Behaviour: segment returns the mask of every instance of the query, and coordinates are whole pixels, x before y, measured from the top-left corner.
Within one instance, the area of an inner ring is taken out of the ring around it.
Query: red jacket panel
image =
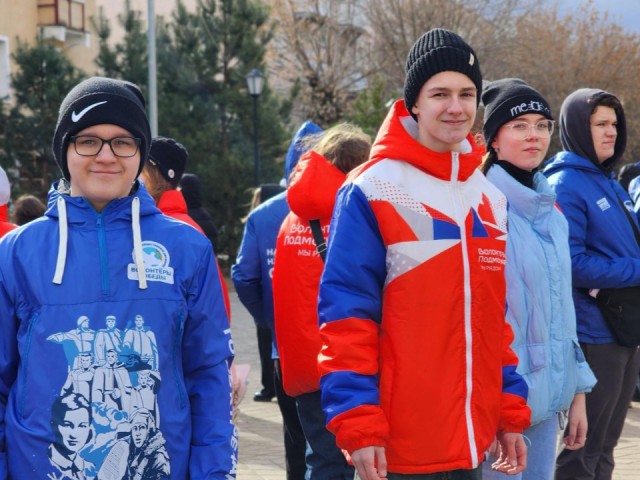
[[[325,241],[328,235],[328,229],[337,191],[345,179],[345,175],[326,159],[313,150],[303,156],[297,165],[287,193],[287,199],[291,210],[281,226],[277,241],[273,277],[275,330],[282,372],[283,387],[288,395],[295,396],[319,390],[319,375],[317,367],[317,357],[321,347],[317,311],[318,290],[324,263],[318,254],[309,223],[313,219],[320,220]]]

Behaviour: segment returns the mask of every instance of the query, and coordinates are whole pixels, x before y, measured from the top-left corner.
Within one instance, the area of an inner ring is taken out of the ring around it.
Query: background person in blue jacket
[[[571,93],[563,102],[559,118],[560,137],[563,149],[550,160],[544,172],[557,196],[557,201],[569,224],[569,243],[572,261],[573,293],[576,312],[578,338],[586,358],[598,381],[592,392],[586,395],[587,416],[589,431],[584,449],[576,450],[563,449],[558,456],[556,468],[556,480],[611,479],[614,466],[613,451],[620,437],[640,366],[640,357],[637,348],[624,347],[617,343],[589,291],[595,294],[599,288],[615,288],[640,285],[640,249],[633,230],[638,226],[628,194],[615,179],[612,169],[624,154],[627,135],[626,122],[623,108],[617,96],[603,90],[583,88]]]
[[[51,187],[46,215],[15,230],[0,243],[0,478],[29,479],[104,479],[153,478],[157,478],[224,479],[235,478],[237,455],[237,433],[231,418],[231,395],[229,366],[234,355],[219,277],[210,242],[192,227],[161,214],[143,185],[136,180],[147,158],[151,137],[142,94],[133,83],[95,76],[78,84],[68,93],[61,106],[53,140],[53,153],[64,177]],[[72,366],[95,354],[95,335],[84,335],[75,354],[83,358],[67,358],[71,351],[54,340],[58,332],[69,332],[78,326],[78,319],[97,320],[112,315],[116,328],[123,330],[128,319],[144,318],[145,331],[154,333],[155,347],[153,359],[133,350],[126,355],[112,348],[106,355],[113,365],[83,371],[83,382],[96,384],[101,369],[100,391],[87,386],[68,394],[67,380]],[[151,419],[151,412],[128,400],[142,370],[163,381],[156,392],[156,419],[141,426],[140,418]]]
[[[285,191],[269,199],[250,212],[246,222],[242,240],[235,263],[231,270],[232,279],[239,299],[252,316],[256,324],[271,330],[273,342],[272,354],[274,361],[274,387],[283,421],[286,472],[288,480],[299,480],[305,478],[306,468],[305,457],[306,443],[297,412],[295,399],[286,394],[283,390],[274,331],[274,314],[272,280],[272,273],[277,235],[282,222],[289,212]],[[306,148],[302,141],[306,136],[323,131],[320,127],[311,121],[303,123],[294,136],[290,144],[285,161],[285,183],[295,167],[300,157]]]
[[[513,478],[491,469],[491,462],[483,463],[483,480],[496,480],[509,478],[529,480],[553,480],[556,454],[556,439],[560,425],[564,422],[564,413],[568,410],[568,430],[564,440],[565,448],[574,450],[583,447],[587,434],[585,394],[591,390],[596,381],[578,344],[571,281],[571,259],[569,250],[567,221],[555,205],[555,197],[542,173],[536,172],[547,152],[554,126],[553,116],[547,101],[534,89],[521,79],[507,78],[487,84],[483,91],[484,115],[484,134],[488,152],[481,167],[489,180],[504,193],[509,204],[508,215],[509,234],[506,248],[507,320],[513,328],[515,338],[511,346],[519,360],[517,370],[525,379],[529,387],[527,403],[531,409],[531,426],[523,432],[529,442],[527,469]]]

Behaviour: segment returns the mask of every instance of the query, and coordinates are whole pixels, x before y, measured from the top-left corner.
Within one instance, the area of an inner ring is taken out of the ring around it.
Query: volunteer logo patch
[[[170,264],[170,257],[166,248],[162,245],[156,242],[150,241],[142,241],[143,258],[145,269],[145,276],[147,281],[157,281],[170,284],[174,284],[174,271]],[[135,262],[135,252],[132,252],[132,258],[134,262],[128,265],[128,279],[138,281],[138,271]]]
[[[610,208],[610,205],[605,196],[597,201],[597,204],[603,212]]]

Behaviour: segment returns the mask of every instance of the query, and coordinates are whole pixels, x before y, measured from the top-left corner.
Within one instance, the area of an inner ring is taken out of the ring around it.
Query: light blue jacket
[[[506,269],[507,291],[507,320],[513,328],[515,337],[512,348],[519,358],[518,371],[525,379],[529,387],[528,403],[532,411],[531,422],[534,425],[569,407],[575,393],[589,392],[596,383],[596,379],[587,363],[577,342],[575,310],[572,302],[571,269],[567,221],[555,205],[555,197],[543,175],[538,172],[534,177],[534,190],[525,187],[498,165],[492,165],[486,177],[505,194],[509,203]]]

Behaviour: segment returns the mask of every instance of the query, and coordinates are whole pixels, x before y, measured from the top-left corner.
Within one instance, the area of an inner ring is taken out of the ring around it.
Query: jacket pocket
[[[174,341],[173,350],[173,359],[172,359],[175,381],[180,403],[180,408],[184,409],[186,407],[187,399],[187,395],[184,383],[184,376],[181,369],[182,361],[182,349],[181,347],[184,330],[185,316],[183,311],[178,316],[178,324]]]
[[[547,366],[546,344],[528,344],[526,345],[521,345],[513,348],[513,349],[517,356],[519,361],[517,370],[522,376],[539,370]]]
[[[28,388],[27,387],[29,375],[29,371],[30,355],[35,327],[39,318],[39,313],[35,313],[31,318],[28,325],[25,341],[24,352],[22,356],[22,365],[20,369],[20,382],[21,386],[18,397],[19,401],[18,412],[20,417],[24,419],[24,413]]]

